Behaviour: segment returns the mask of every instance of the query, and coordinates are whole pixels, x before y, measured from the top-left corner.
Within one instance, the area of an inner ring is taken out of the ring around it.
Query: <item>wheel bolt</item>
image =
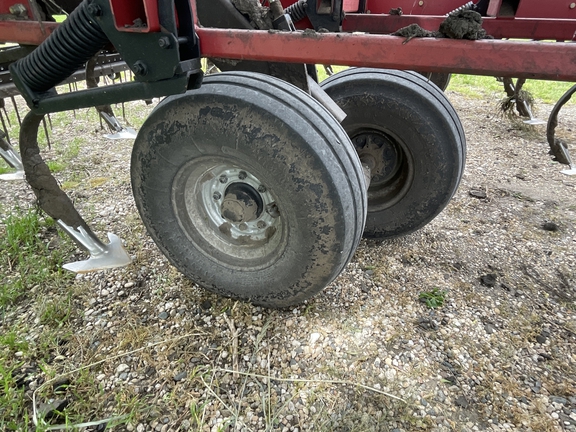
[[[259,229],[263,229],[266,228],[267,224],[263,221],[259,221],[257,224],[257,226]]]
[[[217,201],[221,199],[221,194],[219,192],[215,192],[213,195],[213,199]]]
[[[220,183],[224,184],[228,182],[228,179],[226,175],[221,175],[219,179]]]
[[[238,175],[239,179],[242,180],[246,179],[247,177],[247,173],[244,171],[240,171]]]
[[[264,193],[268,190],[267,189],[264,185],[260,185],[258,188],[258,190],[260,193]]]

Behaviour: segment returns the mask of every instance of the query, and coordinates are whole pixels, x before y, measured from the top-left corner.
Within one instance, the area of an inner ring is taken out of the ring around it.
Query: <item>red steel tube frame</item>
[[[576,81],[576,44],[560,42],[528,42],[497,40],[468,41],[447,39],[415,38],[406,43],[403,38],[377,34],[294,32],[284,32],[204,28],[199,25],[197,29],[202,55],[206,57],[317,64],[326,64],[373,67],[431,72],[446,72],[498,76],[508,76],[566,81]],[[10,41],[26,44],[38,45],[56,28],[57,24],[44,22],[42,26],[33,21],[0,21],[0,41]],[[382,24],[387,15],[359,17],[377,29],[378,23]],[[189,0],[195,11],[196,0]]]
[[[508,38],[544,40],[570,41],[576,39],[576,20],[564,19],[505,18],[498,18],[484,17],[483,22],[483,27],[489,35],[497,39]],[[400,16],[386,15],[359,14],[347,14],[343,24],[343,30],[347,32],[365,32],[375,34],[389,34],[411,24],[415,23],[427,30],[433,31],[439,29],[441,22],[447,18],[442,16],[405,15]]]
[[[530,42],[495,40],[470,41],[449,39],[415,38],[406,43],[404,38],[380,35],[340,33],[284,32],[198,28],[201,53],[207,57],[303,63],[374,67],[435,72],[446,72],[496,76],[508,76],[565,81],[576,81],[576,44],[555,42]]]

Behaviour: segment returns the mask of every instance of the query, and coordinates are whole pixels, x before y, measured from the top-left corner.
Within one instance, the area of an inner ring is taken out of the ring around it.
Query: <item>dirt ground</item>
[[[99,234],[111,231],[121,236],[135,262],[126,268],[75,278],[65,287],[39,287],[3,315],[0,332],[20,324],[32,346],[46,330],[34,324],[42,301],[70,294],[74,310],[64,328],[73,333],[60,348],[54,350],[41,368],[33,350],[20,355],[27,395],[51,377],[65,376],[72,382],[66,394],[43,393],[43,401],[67,398],[72,418],[90,422],[120,414],[130,414],[112,430],[163,431],[173,430],[386,431],[436,430],[441,431],[497,430],[576,431],[576,177],[566,177],[548,155],[543,126],[529,127],[498,115],[496,100],[471,99],[447,90],[447,94],[463,122],[468,144],[467,166],[459,190],[445,211],[423,230],[394,241],[363,241],[347,270],[323,292],[300,307],[289,310],[267,310],[212,295],[186,281],[158,251],[141,224],[131,196],[129,173],[130,142],[105,140],[92,113],[56,118],[48,157],[56,159],[78,137],[84,138],[79,152],[58,175],[81,212]],[[11,205],[30,206],[34,199],[24,184],[0,183],[3,216],[9,214]],[[447,291],[444,306],[431,310],[418,300],[420,294],[435,289]],[[141,103],[128,107],[131,122],[136,125],[150,109]],[[552,106],[538,104],[536,114],[545,119]],[[12,363],[16,354],[2,347],[3,362]],[[576,109],[568,106],[565,119],[575,119]],[[87,365],[83,374],[70,371]]]

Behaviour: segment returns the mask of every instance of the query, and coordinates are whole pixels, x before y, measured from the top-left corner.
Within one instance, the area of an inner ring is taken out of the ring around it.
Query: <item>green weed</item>
[[[45,219],[35,210],[24,211],[16,208],[15,211],[3,221],[5,234],[0,239],[0,261],[8,270],[0,280],[0,310],[14,302],[24,293],[38,284],[57,283],[72,276],[62,270],[61,265],[64,258],[73,246],[70,241],[63,237],[59,237],[52,219]],[[58,247],[51,250],[50,245],[52,241],[57,241]]]
[[[430,291],[426,291],[419,294],[419,300],[424,303],[425,303],[427,307],[431,308],[435,308],[439,307],[443,305],[446,298],[447,291],[443,290],[439,290],[438,288],[434,288]]]

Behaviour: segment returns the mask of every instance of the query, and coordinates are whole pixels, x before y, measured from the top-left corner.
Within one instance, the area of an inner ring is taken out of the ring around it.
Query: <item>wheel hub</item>
[[[264,185],[253,175],[242,169],[219,166],[210,170],[202,185],[202,194],[204,209],[211,222],[217,227],[221,235],[229,239],[243,244],[256,243],[267,240],[276,232],[280,214],[274,198]]]
[[[396,144],[384,135],[375,131],[371,131],[358,134],[353,139],[356,148],[361,161],[369,166],[371,170],[371,184],[380,184],[388,181],[396,175],[401,166],[402,160],[402,155]]]

